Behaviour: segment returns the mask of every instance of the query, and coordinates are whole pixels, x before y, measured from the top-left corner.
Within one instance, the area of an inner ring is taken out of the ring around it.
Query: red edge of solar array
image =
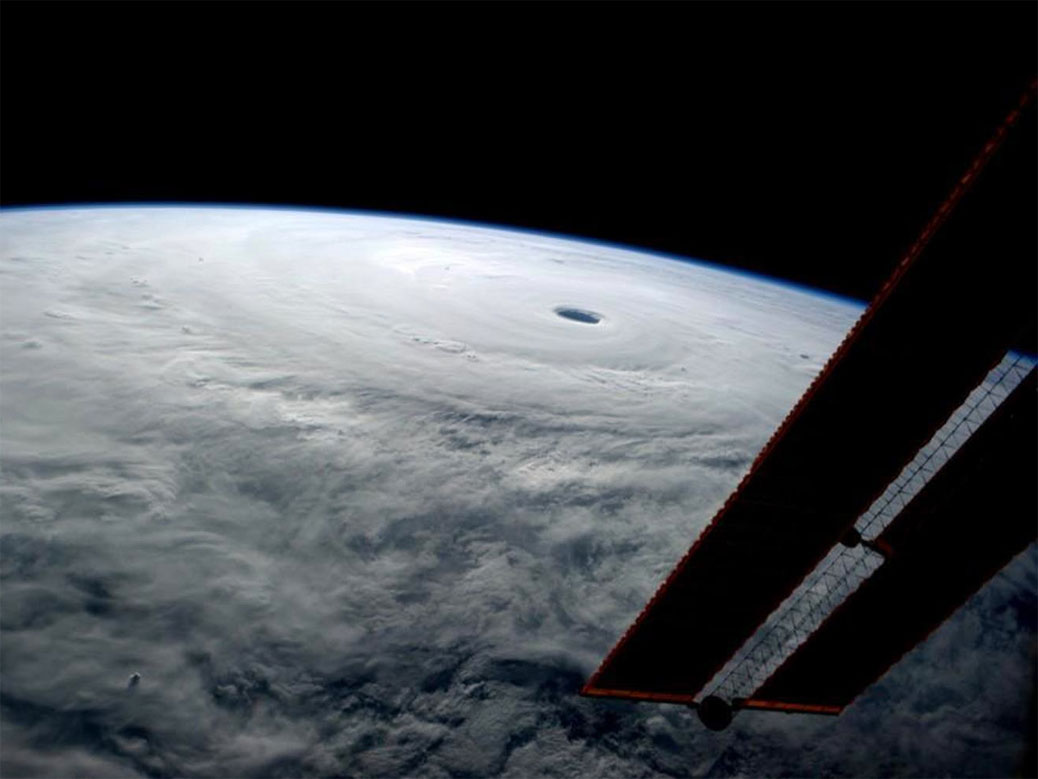
[[[805,704],[749,698],[736,701],[733,707],[737,709],[752,709],[836,715],[842,711],[843,707],[819,704]],[[596,689],[583,693],[589,697],[600,697],[621,698],[630,700],[680,704],[692,706],[696,704],[694,696],[690,695],[603,689]]]
[[[657,590],[651,599],[581,690],[580,694],[589,697],[608,697],[681,703],[693,703],[698,689],[686,694],[651,693],[633,690],[602,689],[596,686],[596,681],[644,620],[675,579],[684,569],[702,542],[723,517],[731,505],[737,500],[745,486],[803,410],[873,317],[876,311],[889,296],[896,285],[971,186],[977,175],[993,156],[1011,127],[1016,123],[1025,107],[1035,98],[1038,82],[1037,78],[1032,80],[1021,98],[971,164],[903,257],[894,271],[804,393],[754,460],[749,470],[715,516]],[[725,660],[710,673],[711,678],[723,667]],[[803,578],[781,597],[786,598]],[[760,628],[764,618],[751,633]],[[817,559],[811,569],[823,558]]]
[[[836,716],[842,712],[843,707],[823,704],[806,704],[749,698],[744,700],[735,708],[780,711],[791,713],[803,713],[822,714]]]
[[[695,703],[694,695],[689,695],[673,693],[659,693],[639,691],[593,688],[585,687],[580,694],[590,697],[599,697],[620,698],[632,700],[641,700],[662,703],[672,703],[690,705]]]

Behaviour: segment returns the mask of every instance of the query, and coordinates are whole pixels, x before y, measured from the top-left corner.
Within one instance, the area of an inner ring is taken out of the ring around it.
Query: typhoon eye
[[[559,307],[555,309],[555,313],[559,316],[566,319],[587,324],[598,324],[601,320],[601,316],[590,311],[567,307]]]

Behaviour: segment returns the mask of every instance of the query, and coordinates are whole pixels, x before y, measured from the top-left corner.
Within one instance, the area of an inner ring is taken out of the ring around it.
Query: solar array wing
[[[1033,368],[1027,377],[960,448],[879,536],[880,543],[892,551],[877,571],[843,602],[742,706],[777,710],[841,710],[915,645],[931,633],[991,577],[1036,538],[1038,507],[1034,478],[1038,470],[1035,432],[1038,427],[1037,375]]]
[[[955,186],[865,313],[756,459],[745,478],[581,691],[585,695],[688,703],[838,541],[1032,322],[1035,268],[1034,201],[1019,202],[1014,193],[1033,191],[1033,87]],[[1026,130],[1009,132],[1022,123]]]

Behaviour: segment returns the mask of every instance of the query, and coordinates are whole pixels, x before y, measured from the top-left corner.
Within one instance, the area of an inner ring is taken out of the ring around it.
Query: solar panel
[[[582,690],[585,695],[693,703],[701,689],[841,538],[1016,340],[1033,326],[1033,291],[1036,285],[1033,174],[1034,116],[1031,92],[986,146],[933,217],[866,312],[754,462],[745,478]]]
[[[962,446],[877,539],[891,551],[881,566],[742,705],[748,708],[800,710],[813,706],[840,711],[878,678],[905,653],[933,631],[987,581],[1035,538],[1038,509],[1034,478],[1038,468],[1035,434],[1038,423],[1037,373],[1033,368],[1027,377]]]

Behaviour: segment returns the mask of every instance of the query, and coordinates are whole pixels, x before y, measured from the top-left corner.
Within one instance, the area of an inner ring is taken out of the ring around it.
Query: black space
[[[747,268],[868,300],[1035,71],[1038,4],[1027,3],[594,4],[64,3],[6,1],[2,10],[2,202],[6,205],[78,202],[197,201],[302,204],[426,214],[524,226],[633,244]]]

